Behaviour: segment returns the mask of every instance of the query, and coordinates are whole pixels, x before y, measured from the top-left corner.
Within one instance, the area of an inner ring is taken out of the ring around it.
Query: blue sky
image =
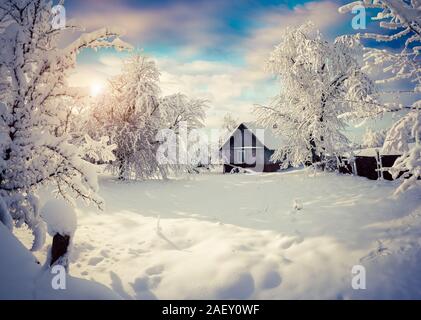
[[[265,104],[279,91],[279,83],[266,73],[264,69],[266,59],[271,50],[279,41],[279,35],[285,27],[298,25],[310,20],[318,27],[327,38],[333,40],[337,35],[356,33],[351,27],[352,15],[340,15],[336,9],[349,1],[328,0],[320,1],[298,0],[214,0],[210,1],[198,0],[144,0],[140,1],[128,0],[72,0],[65,3],[68,19],[74,19],[89,30],[111,25],[124,28],[126,32],[124,39],[156,60],[160,69],[163,94],[182,92],[194,97],[209,99],[211,107],[208,113],[207,126],[217,127],[225,112],[231,112],[241,121],[247,121],[253,118],[250,112],[255,103]],[[102,50],[98,52],[86,51],[81,54],[77,72],[72,78],[73,83],[83,86],[89,86],[105,83],[107,77],[117,74],[124,54],[117,53],[112,50]],[[369,23],[369,29],[376,29],[375,24]]]
[[[310,10],[305,7],[317,3],[321,4],[319,8],[324,4],[331,9],[347,1],[271,0],[228,0],[163,0],[159,1],[145,0],[136,1],[132,0],[71,0],[66,4],[68,16],[80,20],[91,29],[102,24],[115,24],[126,27],[128,32],[127,37],[136,45],[153,55],[159,56],[173,54],[178,51],[183,51],[187,48],[196,47],[197,52],[188,57],[192,59],[200,59],[228,61],[237,63],[241,56],[241,43],[253,34],[255,30],[266,27],[274,21],[266,21],[265,17],[277,14],[281,17],[285,15],[294,15],[294,10]],[[326,28],[325,35],[332,38],[343,33],[352,32],[348,18],[335,12],[336,18],[332,28]],[[332,10],[326,10],[326,19],[331,20]],[[124,22],[124,14],[130,14],[130,18]],[[323,10],[319,9],[318,13],[322,14]],[[139,18],[134,21],[136,14]]]

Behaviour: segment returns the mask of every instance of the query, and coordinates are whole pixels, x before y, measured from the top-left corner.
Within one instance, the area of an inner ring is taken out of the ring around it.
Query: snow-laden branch
[[[77,55],[82,49],[114,48],[118,50],[129,50],[131,46],[119,39],[120,30],[112,28],[105,28],[89,33],[84,33],[75,41],[63,49],[58,46],[64,31],[73,26],[63,29],[54,29],[51,24],[52,14],[51,2],[47,0],[4,0],[0,5],[0,89],[0,196],[7,205],[10,215],[18,224],[25,223],[40,237],[36,239],[36,248],[42,241],[42,225],[35,199],[36,190],[41,184],[53,183],[57,185],[61,195],[67,198],[80,197],[101,206],[102,201],[96,194],[98,189],[95,171],[88,162],[84,160],[85,152],[72,142],[72,136],[68,133],[69,117],[69,105],[73,105],[75,100],[80,98],[81,94],[67,85],[67,77],[76,65]]]
[[[380,85],[402,80],[409,82],[413,85],[412,93],[416,94],[421,92],[421,62],[420,58],[421,36],[421,1],[417,0],[406,1],[402,0],[367,0],[349,3],[338,10],[343,13],[348,12],[357,5],[380,10],[375,18],[379,23],[381,28],[387,29],[388,33],[364,33],[359,35],[360,38],[374,39],[379,42],[390,42],[399,40],[404,41],[404,47],[399,53],[391,50],[367,48],[364,57],[365,65],[363,70],[369,72],[375,71],[379,66],[382,70],[384,75],[382,79],[377,81]],[[420,139],[420,123],[421,101],[417,100],[409,107],[383,108],[379,114],[407,109],[408,113],[394,123],[387,135],[384,150],[404,153],[390,170],[394,177],[398,177],[399,173],[406,172],[401,178],[405,180],[397,191],[399,193],[419,184],[421,168]],[[401,96],[402,92],[397,91],[396,96]],[[416,141],[410,146],[409,141]]]

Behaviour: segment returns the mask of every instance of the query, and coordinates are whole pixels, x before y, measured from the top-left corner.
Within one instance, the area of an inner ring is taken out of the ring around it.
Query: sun
[[[96,97],[102,93],[104,88],[102,84],[98,83],[93,83],[90,88],[91,95],[92,97]]]

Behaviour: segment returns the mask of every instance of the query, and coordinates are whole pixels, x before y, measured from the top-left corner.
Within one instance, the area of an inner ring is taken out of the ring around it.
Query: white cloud
[[[215,44],[221,36],[216,33],[212,32],[213,28],[219,25],[220,21],[217,17],[218,11],[226,5],[224,1],[208,2],[179,3],[175,2],[164,7],[152,8],[135,8],[122,1],[112,3],[108,2],[99,4],[95,2],[90,2],[86,1],[80,7],[75,16],[75,21],[88,29],[86,30],[93,30],[108,25],[112,25],[116,27],[120,27],[125,33],[129,40],[133,40],[141,44],[146,42],[161,41],[168,43],[178,42],[195,44],[190,48],[185,49],[185,54],[191,54],[195,52],[195,47],[206,44]]]
[[[195,97],[200,97],[209,99],[213,107],[208,112],[207,126],[218,126],[224,114],[229,111],[242,120],[246,121],[252,118],[251,111],[255,103],[267,103],[273,94],[277,84],[267,82],[269,76],[264,69],[266,60],[271,50],[279,41],[280,34],[286,27],[299,25],[310,20],[323,31],[332,27],[340,21],[341,17],[337,11],[338,5],[330,1],[316,2],[295,7],[292,11],[282,6],[277,10],[263,12],[257,17],[260,27],[252,31],[242,42],[238,43],[237,51],[242,52],[246,58],[246,64],[242,66],[234,66],[228,63],[198,60],[187,63],[179,63],[173,59],[159,59],[159,66],[165,71],[162,78],[162,84],[168,94],[180,91]]]
[[[241,67],[235,67],[228,63],[209,61],[203,61],[199,60],[188,63],[179,63],[175,60],[166,60],[162,61],[158,59],[158,64],[162,70],[161,79],[161,84],[164,94],[170,94],[180,92],[184,93],[192,97],[206,99],[210,102],[211,108],[207,113],[208,117],[207,122],[207,126],[219,126],[221,120],[226,112],[231,112],[243,120],[247,120],[251,117],[250,112],[256,100],[255,88],[259,85],[254,74]],[[248,94],[251,98],[243,98]]]
[[[123,60],[124,59],[115,56],[115,55],[108,54],[106,55],[101,55],[99,59],[99,62],[106,66],[113,68],[119,68],[122,66]]]
[[[210,12],[216,8],[202,7],[196,12],[184,6],[172,6],[167,12],[152,10],[139,12],[118,8],[115,12],[104,15],[99,12],[95,15],[90,14],[82,17],[85,23],[92,27],[110,22],[125,25],[128,29],[130,38],[135,36],[139,39],[153,39],[164,32],[177,33],[187,44],[170,57],[160,57],[156,59],[161,72],[161,84],[164,95],[180,92],[190,96],[209,100],[212,107],[208,111],[207,126],[219,126],[224,114],[230,112],[240,119],[246,121],[252,118],[251,111],[255,103],[267,103],[273,95],[278,84],[268,81],[269,75],[265,73],[264,67],[267,58],[274,45],[278,44],[280,34],[284,28],[301,24],[311,20],[323,31],[333,27],[343,18],[337,12],[338,4],[331,1],[313,2],[298,6],[291,10],[285,7],[256,13],[255,19],[259,27],[252,30],[240,40],[233,42],[233,51],[238,54],[244,56],[245,64],[241,65],[223,61],[211,61],[203,59],[188,61],[188,57],[197,54],[204,45],[219,46],[218,38],[225,35],[215,34],[210,30],[216,23]],[[120,72],[122,60],[113,55],[101,55],[97,64],[88,66],[80,65],[72,81],[78,85],[90,83],[92,79],[105,82],[108,77]]]
[[[285,28],[297,26],[311,20],[322,32],[335,27],[344,17],[338,13],[339,4],[329,1],[322,2],[310,2],[303,5],[298,5],[292,10],[288,10],[282,7],[277,10],[274,10],[261,14],[259,20],[262,27],[255,29],[244,43],[247,61],[252,65],[259,65],[268,58],[269,53],[279,42],[280,35]]]

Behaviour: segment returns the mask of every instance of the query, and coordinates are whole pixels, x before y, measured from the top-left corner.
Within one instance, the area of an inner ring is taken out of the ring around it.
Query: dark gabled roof
[[[233,134],[243,126],[247,129],[251,130],[254,135],[257,129],[263,129],[264,131],[264,141],[262,141],[258,140],[265,146],[269,149],[274,150],[279,149],[283,144],[281,139],[275,136],[272,130],[267,128],[264,128],[255,124],[254,122],[244,122],[239,125],[229,134],[220,148],[220,151],[224,145],[228,143]],[[258,139],[257,136],[256,139]]]

